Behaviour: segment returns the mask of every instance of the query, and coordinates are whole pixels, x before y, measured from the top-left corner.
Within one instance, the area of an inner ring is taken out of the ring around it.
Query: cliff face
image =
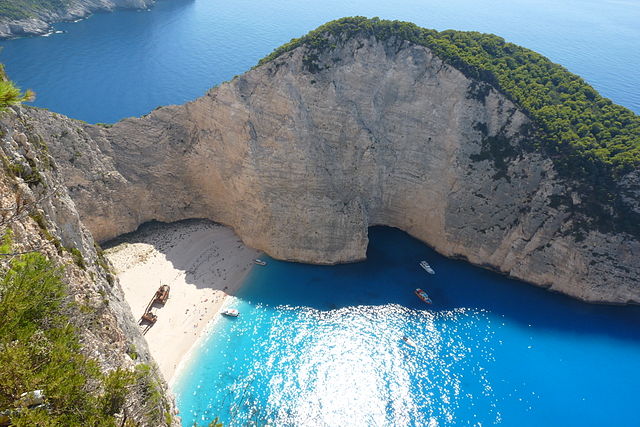
[[[505,97],[484,83],[473,81],[432,54],[429,49],[402,41],[355,37],[318,56],[303,45],[219,87],[192,103],[161,108],[142,118],[126,119],[109,128],[87,125],[48,112],[30,109],[26,113],[37,130],[46,136],[83,221],[97,240],[105,240],[134,229],[148,220],[173,221],[198,216],[231,225],[246,243],[281,259],[327,264],[353,261],[365,258],[368,226],[384,224],[402,229],[448,256],[461,257],[508,275],[589,301],[624,303],[640,301],[640,241],[631,235],[592,231],[574,233],[579,218],[555,200],[568,196],[576,206],[582,196],[558,178],[551,160],[529,148],[527,133],[531,121]],[[625,176],[629,204],[638,207],[638,174]]]
[[[74,313],[73,322],[80,334],[80,340],[84,354],[97,362],[104,372],[119,368],[130,370],[140,363],[155,366],[146,343],[124,297],[117,278],[111,272],[111,267],[94,243],[92,236],[82,223],[76,207],[58,173],[58,166],[47,150],[48,141],[38,134],[32,124],[32,119],[17,109],[0,114],[0,154],[4,166],[0,173],[0,228],[2,236],[10,229],[15,252],[39,251],[62,269],[64,281],[68,287],[71,300],[84,308]],[[165,413],[174,412],[173,402],[164,396],[150,408],[145,391],[129,397],[126,405],[128,419],[142,425],[168,425]],[[152,369],[148,380],[159,387],[161,393],[166,391],[166,385],[157,370]],[[4,262],[11,258],[1,257],[0,262]],[[174,425],[179,425],[174,417]]]
[[[102,11],[111,11],[117,8],[146,9],[155,3],[155,0],[69,0],[65,2],[65,6],[60,8],[50,8],[44,7],[32,8],[25,8],[24,16],[18,17],[3,16],[0,12],[0,39],[34,35],[42,35],[51,32],[51,24],[56,22],[69,21],[85,18],[95,12]],[[14,3],[14,0],[3,0],[9,3]]]

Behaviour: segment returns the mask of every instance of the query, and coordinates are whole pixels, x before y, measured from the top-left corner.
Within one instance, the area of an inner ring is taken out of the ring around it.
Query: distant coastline
[[[154,4],[156,0],[108,0],[101,2],[96,2],[89,0],[72,0],[63,8],[56,7],[47,1],[41,2],[34,2],[30,0],[7,0],[0,7],[0,40],[32,36],[48,36],[57,32],[51,25],[62,22],[77,22],[87,18],[96,12],[108,12],[118,9],[147,9]]]

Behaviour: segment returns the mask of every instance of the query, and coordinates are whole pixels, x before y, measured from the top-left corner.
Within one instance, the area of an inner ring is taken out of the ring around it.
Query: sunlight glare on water
[[[623,425],[635,419],[634,391],[640,383],[640,373],[630,368],[640,357],[640,309],[636,307],[612,307],[587,305],[441,256],[398,230],[377,227],[370,231],[370,245],[366,262],[328,267],[281,262],[269,259],[268,267],[254,269],[240,293],[228,305],[241,311],[240,318],[220,318],[174,385],[184,426],[205,425],[217,416],[226,425],[331,426],[340,425],[361,426],[479,424],[538,426],[547,422],[592,425],[614,421]],[[416,287],[426,288],[435,303],[429,307],[412,294]],[[419,259],[428,259],[437,272],[433,277],[418,267]],[[415,347],[402,341],[407,336]],[[615,388],[617,396],[606,391]]]
[[[325,268],[270,260],[267,268],[254,270],[232,305],[241,311],[239,319],[219,319],[174,386],[184,426],[205,425],[217,416],[228,426],[252,424],[333,426],[487,424],[527,426],[556,425],[638,425],[637,398],[640,385],[640,308],[586,305],[443,257],[397,230],[372,228],[367,262]],[[640,2],[608,0],[530,0],[477,2],[473,0],[327,1],[290,0],[221,2],[217,0],[161,0],[148,12],[125,11],[97,15],[83,22],[57,24],[64,34],[0,42],[0,62],[4,62],[11,78],[38,93],[35,105],[91,122],[111,122],[127,116],[145,114],[160,105],[184,102],[204,94],[209,88],[249,69],[275,48],[331,19],[352,15],[408,20],[428,28],[490,32],[537,51],[578,74],[612,100],[640,113],[640,24]],[[429,308],[412,293],[416,287],[425,288],[435,303]],[[432,278],[416,266],[420,259],[427,259],[437,272]],[[418,345],[414,348],[401,341],[405,335]]]
[[[401,364],[403,352],[410,349],[399,347],[399,337],[406,318],[400,307],[386,306],[377,308],[361,306],[325,312],[314,310],[302,310],[295,323],[297,333],[290,345],[281,346],[281,351],[291,356],[286,370],[276,375],[270,382],[269,407],[280,408],[277,418],[283,422],[298,425],[326,424],[335,426],[346,419],[361,420],[367,424],[380,425],[388,423],[390,418],[398,420],[409,420],[409,413],[416,408],[411,398],[409,377],[415,366]],[[391,390],[395,398],[389,403],[386,391]],[[281,406],[281,402],[288,402],[285,408]]]
[[[219,392],[227,393],[232,422],[239,425],[253,421],[259,423],[268,421],[278,425],[339,425],[350,419],[353,425],[407,425],[418,419],[424,426],[438,419],[453,422],[456,410],[461,404],[475,405],[473,395],[463,392],[464,371],[482,372],[492,360],[490,328],[480,335],[469,333],[477,323],[486,321],[486,313],[460,309],[436,313],[409,309],[396,304],[379,306],[360,306],[324,311],[309,308],[280,306],[270,313],[270,324],[265,341],[247,343],[242,337],[242,345],[249,344],[248,357],[255,361],[245,377],[236,379]],[[266,312],[233,319],[230,334],[244,337],[264,326]],[[492,388],[486,377],[480,373],[476,379],[483,396],[491,396]],[[415,348],[400,339],[407,335],[414,335]],[[495,422],[501,418],[489,401],[484,411],[495,412]],[[259,381],[264,381],[264,390],[259,390]],[[416,382],[427,386],[423,388],[414,387]],[[234,306],[244,308],[239,300]],[[243,360],[234,355],[234,362]]]

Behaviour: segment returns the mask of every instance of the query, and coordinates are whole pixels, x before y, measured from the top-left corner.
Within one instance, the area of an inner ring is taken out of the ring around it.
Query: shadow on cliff
[[[255,267],[246,286],[237,295],[250,303],[273,306],[302,306],[324,311],[351,306],[396,304],[415,310],[427,310],[442,314],[458,309],[488,312],[496,321],[515,322],[523,328],[543,328],[576,335],[595,334],[640,342],[640,306],[610,306],[589,304],[473,266],[463,261],[447,259],[402,231],[386,227],[372,227],[369,231],[370,243],[365,262],[327,267],[283,262],[269,259],[267,267]],[[428,292],[434,305],[428,306],[414,295],[415,288],[421,288]],[[435,275],[428,274],[417,265],[424,258],[437,270]]]

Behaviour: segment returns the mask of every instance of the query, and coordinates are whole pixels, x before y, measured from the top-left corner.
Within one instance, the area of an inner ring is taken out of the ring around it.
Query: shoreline
[[[222,316],[218,315],[211,318],[203,328],[193,342],[189,349],[183,354],[178,363],[174,368],[170,379],[165,378],[169,388],[174,395],[176,395],[174,388],[184,372],[188,369],[195,360],[198,352],[204,345],[207,340],[211,335],[215,326]],[[224,297],[218,309],[218,314],[221,312],[222,308],[226,306],[229,300],[235,296],[229,295],[227,293]]]
[[[46,37],[60,32],[54,27],[58,24],[71,23],[76,23],[90,18],[96,14],[105,13],[111,13],[124,10],[131,10],[140,12],[149,11],[155,4],[155,0],[153,3],[136,6],[117,5],[117,4],[98,6],[93,7],[80,5],[78,8],[64,12],[52,10],[48,11],[44,11],[34,16],[26,16],[19,18],[11,18],[4,16],[0,16],[0,41],[6,41],[32,37]]]
[[[240,289],[253,265],[252,260],[258,256],[259,252],[244,245],[231,228],[204,220],[188,220],[169,224],[153,223],[144,225],[137,231],[118,238],[106,245],[105,255],[114,266],[126,298],[136,319],[140,319],[147,305],[160,285],[170,285],[169,300],[163,305],[155,304],[150,310],[157,316],[157,320],[144,336],[151,352],[168,384],[173,385],[178,371],[182,371],[193,355],[193,351],[207,336],[229,296],[233,296]]]

